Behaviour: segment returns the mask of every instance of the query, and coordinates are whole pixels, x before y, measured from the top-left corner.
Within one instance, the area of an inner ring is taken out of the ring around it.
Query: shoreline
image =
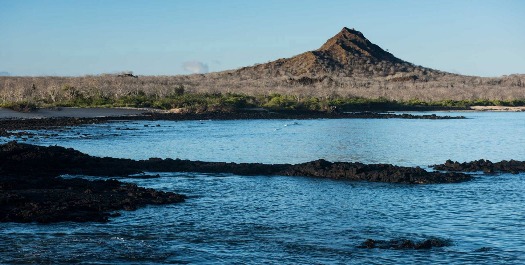
[[[157,111],[154,109],[128,108],[86,108],[66,107],[61,108],[40,108],[33,111],[23,112],[13,110],[5,108],[0,108],[0,120],[7,119],[41,119],[64,118],[89,118],[112,117],[117,117],[139,115]]]
[[[431,114],[420,114],[416,115],[408,113],[376,112],[367,111],[353,112],[332,112],[310,111],[286,111],[248,110],[225,112],[181,113],[176,113],[151,109],[127,109],[105,108],[90,108],[86,109],[78,108],[64,108],[60,109],[52,109],[40,110],[29,113],[20,113],[10,110],[0,109],[0,136],[8,136],[14,134],[8,131],[19,130],[53,129],[58,127],[75,126],[90,124],[96,124],[117,121],[132,121],[143,120],[156,121],[160,120],[175,121],[200,120],[230,120],[269,119],[295,119],[299,120],[316,119],[428,119],[432,120],[449,119],[465,119],[465,116],[451,116]]]
[[[411,108],[378,109],[358,108],[340,112],[311,111],[297,110],[270,110],[261,108],[241,109],[225,112],[204,112],[198,113],[186,112],[182,112],[178,109],[165,110],[152,108],[114,107],[95,107],[91,108],[73,107],[40,108],[32,111],[24,112],[17,111],[6,108],[0,108],[0,120],[13,119],[42,119],[65,118],[101,118],[116,117],[120,118],[144,116],[155,114],[175,117],[180,114],[181,119],[190,116],[218,116],[217,113],[221,113],[221,115],[225,120],[227,115],[231,115],[231,119],[243,119],[242,112],[246,118],[254,117],[271,116],[275,114],[290,116],[304,117],[309,116],[313,118],[322,117],[333,117],[347,113],[376,113],[409,112],[466,112],[475,111],[482,112],[525,112],[525,106],[471,106],[467,108],[447,109],[439,107],[433,107]]]
[[[156,121],[164,120],[169,121],[212,120],[238,120],[289,119],[301,120],[314,119],[428,119],[432,120],[451,119],[465,119],[465,116],[446,116],[431,114],[416,115],[405,113],[401,114],[391,113],[367,112],[352,112],[342,113],[336,112],[332,113],[326,112],[296,111],[283,111],[279,112],[259,111],[225,112],[189,113],[171,113],[139,110],[91,109],[68,109],[74,113],[71,117],[66,116],[68,110],[60,116],[51,116],[35,118],[0,118],[0,137],[21,137],[33,134],[23,130],[50,130],[58,128],[65,127],[104,123],[116,121],[135,121],[139,120]],[[58,110],[54,112],[60,112],[65,110]],[[103,117],[102,113],[108,114]]]

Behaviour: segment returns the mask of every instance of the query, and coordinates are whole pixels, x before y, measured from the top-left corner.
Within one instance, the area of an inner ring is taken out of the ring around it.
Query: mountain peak
[[[393,75],[398,72],[406,72],[411,67],[410,64],[396,57],[370,41],[359,31],[352,28],[343,27],[342,30],[328,40],[317,50],[310,51],[288,58],[283,58],[275,61],[257,65],[253,67],[247,67],[239,69],[237,73],[248,73],[255,78],[259,78],[264,75],[273,76],[330,76],[334,75],[357,76],[380,76]]]
[[[322,46],[318,49],[319,51],[330,50],[334,45],[341,46],[352,46],[351,43],[366,43],[367,40],[362,33],[354,29],[350,29],[346,27],[344,27],[341,31],[331,38]]]
[[[388,52],[383,50],[378,46],[372,43],[359,31],[345,27],[340,32],[331,38],[316,51],[318,51],[331,53],[337,57],[344,55],[352,57],[353,56],[367,57],[374,60],[381,61],[389,61],[397,63],[403,61],[397,58]]]
[[[356,35],[357,36],[361,38],[364,38],[364,36],[361,32],[356,30],[353,28],[351,29],[347,27],[343,27],[343,28],[339,33],[338,35],[341,34],[348,36],[348,34]]]

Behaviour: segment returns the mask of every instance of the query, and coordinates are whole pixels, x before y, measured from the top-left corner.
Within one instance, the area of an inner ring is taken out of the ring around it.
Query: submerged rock
[[[424,239],[426,240],[417,241],[406,239],[381,240],[368,239],[360,245],[356,247],[361,248],[365,248],[369,249],[376,248],[383,249],[406,250],[415,249],[413,250],[425,249],[429,249],[448,246],[450,245],[450,242],[446,240],[436,238]]]

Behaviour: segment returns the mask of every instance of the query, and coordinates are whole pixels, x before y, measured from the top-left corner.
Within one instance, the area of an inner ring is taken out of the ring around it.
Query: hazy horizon
[[[358,1],[333,1],[326,3],[303,1],[296,3],[277,1],[252,2],[240,1],[217,2],[213,1],[194,1],[190,2],[162,1],[24,1],[0,0],[0,73],[21,76],[74,76],[131,71],[139,75],[174,75],[222,71],[293,56],[319,47],[344,27],[354,28],[360,31],[371,41],[401,59],[419,65],[462,75],[495,76],[525,73],[525,36],[522,32],[525,27],[525,19],[521,14],[525,9],[525,1],[447,1],[431,2],[409,1],[377,1],[362,3]]]

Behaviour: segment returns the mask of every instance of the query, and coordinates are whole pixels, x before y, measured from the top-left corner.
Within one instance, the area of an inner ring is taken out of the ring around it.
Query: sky
[[[394,1],[308,0],[224,0],[124,0],[0,0],[0,74],[40,76],[40,75],[73,76],[131,71],[138,75],[173,75],[222,71],[293,56],[317,48],[346,26],[361,31],[366,38],[403,60],[430,68],[467,75],[494,76],[525,72],[525,1],[519,0],[398,0]]]

